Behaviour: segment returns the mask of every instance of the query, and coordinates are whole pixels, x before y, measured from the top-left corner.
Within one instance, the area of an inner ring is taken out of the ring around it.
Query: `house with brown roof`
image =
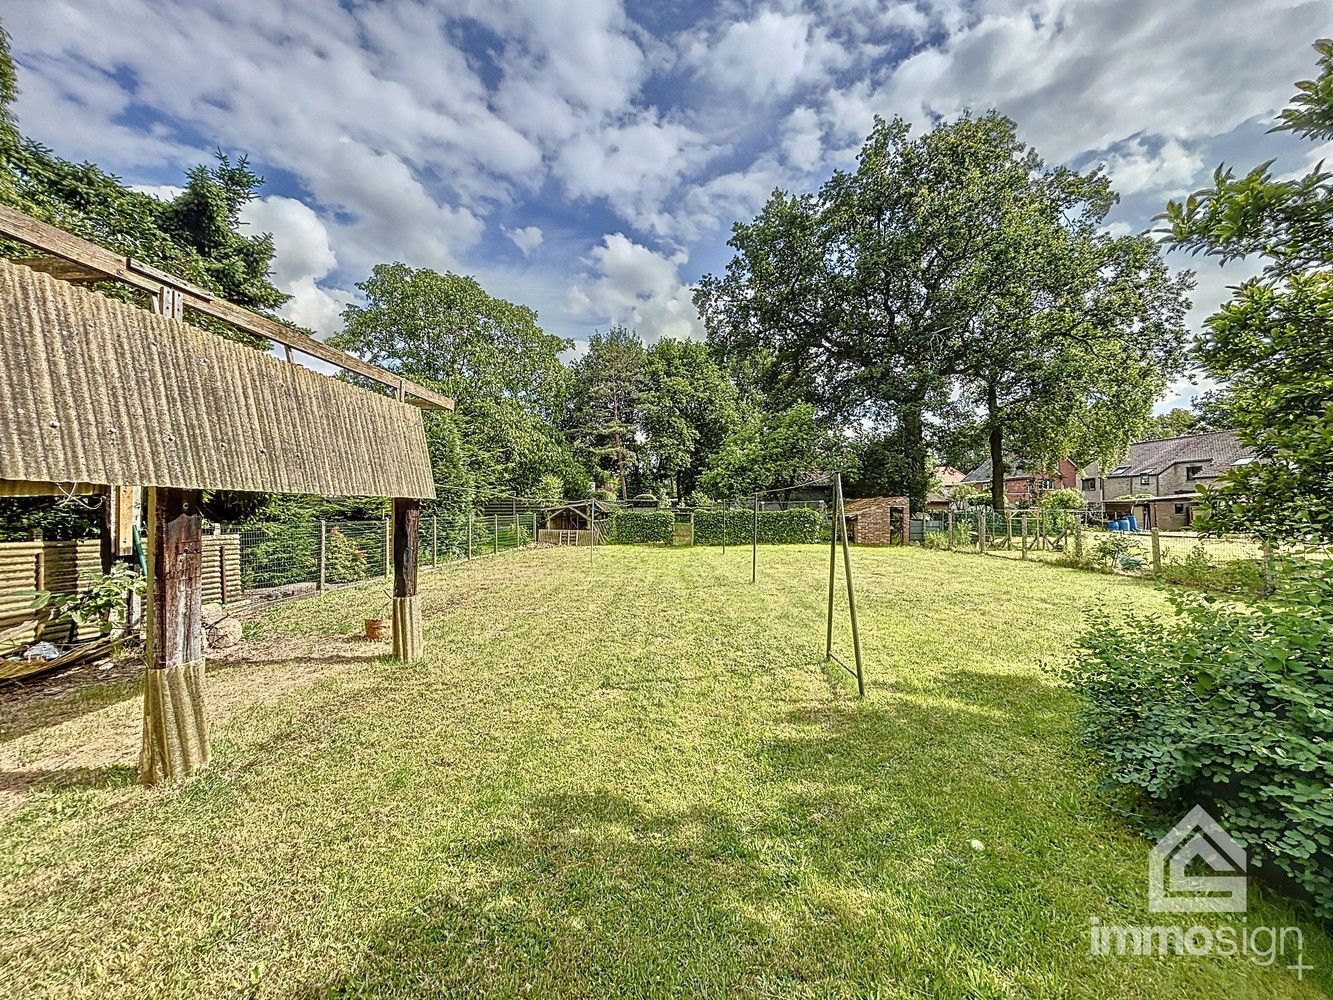
[[[1079,470],[1073,461],[1066,459],[1060,461],[1057,468],[1050,470],[1040,470],[1029,460],[1012,455],[1008,460],[1004,480],[1004,489],[1008,504],[1015,506],[1029,506],[1035,504],[1044,493],[1064,488],[1077,488],[1079,481]],[[962,481],[966,485],[989,491],[992,477],[992,463],[987,460],[967,474]]]
[[[1164,530],[1187,528],[1192,524],[1200,489],[1215,482],[1230,469],[1255,461],[1254,451],[1244,446],[1230,430],[1132,443],[1122,460],[1105,471],[1095,462],[1083,472],[1079,485],[1083,497],[1094,510],[1100,506],[1110,518],[1134,513],[1141,529],[1157,528]]]

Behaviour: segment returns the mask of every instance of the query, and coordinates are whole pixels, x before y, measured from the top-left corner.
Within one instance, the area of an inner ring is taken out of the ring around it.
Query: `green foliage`
[[[332,584],[353,582],[366,579],[371,575],[367,550],[338,525],[328,525],[325,536],[325,581]]]
[[[825,518],[822,514],[809,508],[793,508],[788,510],[762,511],[758,514],[758,541],[762,544],[795,544],[818,543]],[[699,510],[694,514],[694,542],[699,545],[749,545],[754,537],[755,517],[754,511],[744,508]]]
[[[1198,544],[1183,556],[1172,554],[1163,560],[1160,577],[1166,583],[1203,589],[1221,593],[1232,593],[1251,596],[1264,596],[1283,568],[1276,564],[1270,572],[1263,558],[1240,558],[1223,561],[1211,560],[1203,544]]]
[[[314,581],[317,577],[317,528],[307,523],[267,523],[246,528],[247,543],[243,546],[241,572],[243,589],[275,587]]]
[[[676,518],[670,510],[652,511],[615,511],[610,516],[603,536],[605,541],[612,544],[636,544],[657,543],[670,544],[674,538]]]
[[[1077,511],[1086,509],[1086,503],[1080,491],[1073,488],[1067,487],[1043,493],[1038,502],[1038,506],[1044,511]]]
[[[43,618],[50,625],[71,624],[76,632],[85,623],[94,622],[101,635],[108,635],[116,628],[130,594],[143,595],[146,591],[146,581],[133,567],[125,563],[117,562],[109,574],[85,573],[81,575],[82,587],[73,594],[64,594],[46,590],[19,591],[21,595],[33,597],[29,606],[32,611],[44,612]]]
[[[47,496],[0,498],[0,541],[19,541],[29,539],[34,530],[40,531],[43,538],[50,540],[78,540],[98,537],[101,523],[100,501],[96,496],[75,496],[55,498]]]
[[[1128,572],[1142,568],[1146,551],[1138,541],[1121,532],[1108,532],[1097,540],[1090,551],[1094,561],[1109,568],[1118,569]]]
[[[587,463],[615,480],[621,499],[628,498],[631,473],[637,464],[640,447],[637,436],[642,404],[648,385],[647,355],[637,333],[622,325],[616,325],[605,334],[595,333],[590,340],[588,352],[575,363],[574,384],[566,426],[577,455],[586,457]]]
[[[1158,836],[1194,804],[1202,804],[1249,852],[1252,870],[1284,875],[1309,895],[1322,918],[1333,917],[1333,781],[1333,669],[1333,576],[1327,566],[1310,565],[1292,579],[1281,598],[1242,608],[1205,595],[1176,596],[1173,618],[1133,615],[1120,621],[1102,617],[1081,641],[1079,660],[1065,675],[1083,699],[1080,739],[1105,754],[1109,784],[1142,795],[1154,809],[1148,833]]]
[[[1301,176],[1274,176],[1271,159],[1240,176],[1228,167],[1218,167],[1211,187],[1169,204],[1163,214],[1166,232],[1178,247],[1225,261],[1255,256],[1265,261],[1260,276],[1237,287],[1231,300],[1208,320],[1196,354],[1209,375],[1222,382],[1226,414],[1241,441],[1253,448],[1260,461],[1231,470],[1208,496],[1198,526],[1207,531],[1246,531],[1276,539],[1333,541],[1333,410],[1327,403],[1333,396],[1333,250],[1333,175],[1321,163]],[[1333,137],[1333,41],[1319,41],[1319,77],[1298,84],[1298,92],[1277,127],[1319,142]]]
[[[700,487],[708,496],[731,500],[774,489],[792,490],[808,478],[818,478],[829,469],[855,469],[855,458],[846,439],[820,423],[811,404],[796,404],[779,413],[764,413],[756,420],[741,424],[725,441],[699,482]]]
[[[1218,429],[1205,426],[1204,418],[1193,410],[1180,407],[1175,407],[1166,413],[1152,417],[1140,435],[1140,440],[1154,440],[1182,436],[1201,432],[1207,429]]]
[[[465,404],[486,400],[513,400],[525,411],[550,420],[564,403],[569,377],[558,356],[570,343],[542,331],[532,309],[489,296],[474,278],[395,263],[375,265],[370,276],[356,286],[365,299],[364,305],[350,305],[343,311],[344,331],[329,340],[331,346],[356,353],[367,360],[433,388]]]
[[[663,338],[647,349],[646,389],[638,404],[645,445],[640,451],[640,473],[646,480],[667,483],[677,500],[688,496],[694,489],[707,464],[741,419],[737,392],[705,343]]]

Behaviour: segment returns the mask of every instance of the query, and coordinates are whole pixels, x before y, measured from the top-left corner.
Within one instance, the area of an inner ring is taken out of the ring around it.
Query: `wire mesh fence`
[[[300,596],[343,585],[392,578],[392,531],[389,519],[375,520],[335,520],[209,526],[209,530],[239,539],[239,579],[232,581],[232,597],[283,597]],[[501,516],[460,513],[422,516],[418,526],[418,569],[427,570],[459,561],[512,550],[529,544],[536,539],[536,515]]]
[[[1311,557],[1309,550],[1282,550],[1247,536],[1203,536],[1189,531],[1109,530],[1100,518],[1085,511],[933,511],[922,520],[918,538],[926,547],[1015,559],[1044,561],[1078,568],[1155,578],[1174,584],[1242,594],[1260,594],[1271,591],[1285,559]]]

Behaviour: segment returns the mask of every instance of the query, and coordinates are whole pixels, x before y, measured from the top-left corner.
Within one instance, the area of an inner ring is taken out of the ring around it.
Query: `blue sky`
[[[1275,155],[1282,170],[1298,171],[1328,152],[1264,134],[1275,112],[1314,66],[1310,42],[1333,26],[1333,0],[827,0],[806,4],[558,0],[511,4],[406,0],[15,0],[3,15],[20,65],[20,128],[70,158],[92,160],[139,186],[161,191],[217,147],[248,155],[269,183],[246,217],[278,240],[277,282],[294,296],[288,315],[327,335],[373,263],[392,260],[473,274],[494,294],[532,305],[549,331],[578,341],[616,321],[635,325],[645,337],[702,335],[689,295],[698,276],[725,266],[729,225],[752,215],[775,186],[809,190],[852,159],[875,114],[899,115],[920,124],[970,108],[996,107],[1018,119],[1024,136],[1051,162],[1107,166],[1124,198],[1110,219],[1117,228],[1145,229],[1168,198],[1198,188],[1222,159],[1246,167]],[[1200,269],[1196,324],[1248,270],[1181,260]],[[1181,384],[1163,406],[1194,391]]]

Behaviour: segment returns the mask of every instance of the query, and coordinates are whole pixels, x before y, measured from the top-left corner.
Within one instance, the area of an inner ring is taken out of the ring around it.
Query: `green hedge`
[[[609,517],[603,540],[611,544],[671,543],[674,537],[675,515],[669,510],[645,511],[616,511]]]
[[[758,516],[758,542],[768,544],[818,543],[824,519],[823,514],[808,508],[795,508],[790,510],[760,512]],[[741,508],[726,510],[699,510],[694,515],[694,542],[698,545],[741,545],[750,543],[754,530],[754,511]]]

